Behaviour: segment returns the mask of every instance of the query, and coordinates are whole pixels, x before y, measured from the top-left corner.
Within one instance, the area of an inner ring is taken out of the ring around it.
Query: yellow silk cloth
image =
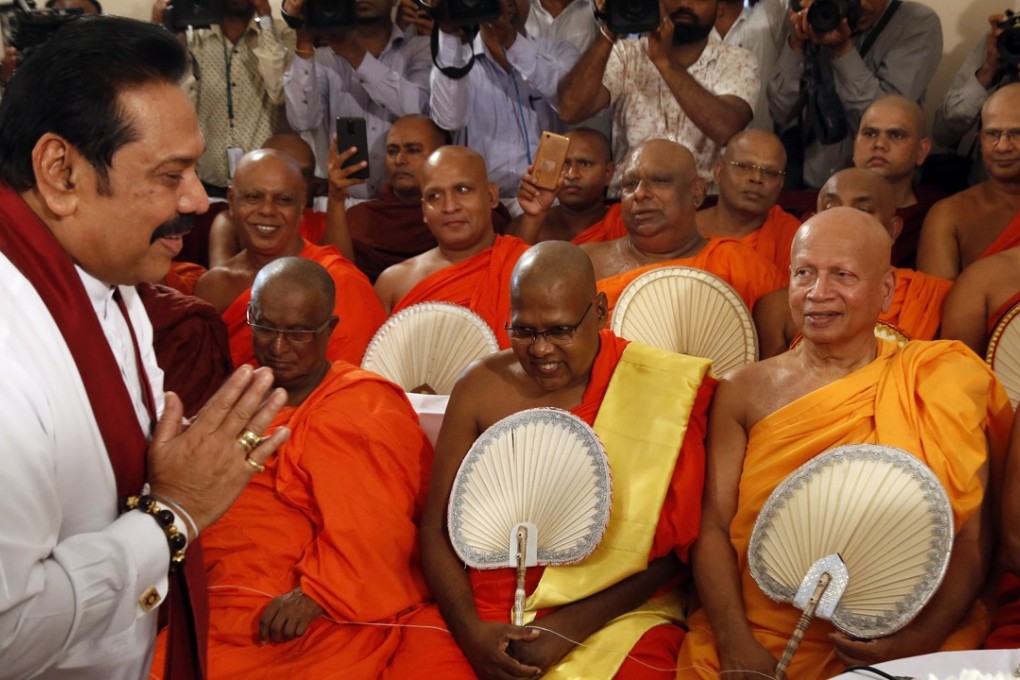
[[[898,447],[918,457],[937,475],[951,500],[956,531],[980,508],[986,493],[978,476],[987,463],[989,480],[1000,474],[1013,413],[1004,391],[984,363],[958,341],[910,342],[899,348],[893,343],[880,341],[878,357],[868,365],[777,410],[751,427],[740,481],[737,510],[729,532],[738,563],[745,613],[755,636],[778,660],[802,613],[792,605],[777,603],[767,598],[749,573],[747,550],[756,517],[772,491],[796,469],[824,451],[849,443],[872,443]],[[836,629],[826,621],[816,619],[811,623],[786,675],[801,680],[832,677],[843,671],[827,635]],[[679,678],[718,678],[719,663],[713,634],[703,609],[688,618],[689,629],[679,657]],[[980,602],[941,648],[945,649],[975,648],[987,632],[987,614]]]
[[[537,588],[526,602],[526,621],[532,621],[537,610],[569,604],[599,592],[646,568],[660,513],[698,391],[710,367],[710,360],[677,354],[632,342],[625,350],[615,370],[593,427],[607,451],[613,480],[613,494],[609,526],[596,551],[580,564],[546,568]],[[678,596],[663,596],[609,622],[542,677],[558,680],[613,676],[630,650],[646,631],[657,625],[683,619],[683,603]]]

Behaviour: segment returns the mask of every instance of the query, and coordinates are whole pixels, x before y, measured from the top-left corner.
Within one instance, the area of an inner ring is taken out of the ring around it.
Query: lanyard
[[[221,47],[222,46],[226,71],[226,85],[227,107],[231,144],[234,144],[234,113],[232,93],[232,62],[233,48],[228,50],[226,43],[227,39],[225,35],[221,35],[222,39]]]

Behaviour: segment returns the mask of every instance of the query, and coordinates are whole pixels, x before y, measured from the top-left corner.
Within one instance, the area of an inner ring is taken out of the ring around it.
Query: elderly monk
[[[981,356],[985,356],[991,335],[995,327],[1006,313],[1020,301],[1020,247],[1014,247],[973,263],[962,272],[946,298],[941,331],[941,338],[961,340]]]
[[[790,247],[801,221],[778,206],[776,202],[783,185],[786,163],[786,152],[779,138],[771,132],[755,129],[739,133],[730,140],[722,156],[714,165],[714,180],[719,189],[718,203],[697,213],[698,233],[707,238],[731,238],[739,240],[776,265],[781,273],[788,271]]]
[[[254,352],[259,363],[272,368],[276,386],[286,389],[288,400],[269,428],[288,427],[294,434],[265,465],[225,516],[202,536],[210,602],[209,669],[210,678],[292,677],[377,680],[393,654],[402,635],[398,628],[348,623],[395,623],[429,597],[416,557],[417,523],[423,500],[432,451],[402,390],[384,379],[341,360],[331,362],[327,357],[329,337],[339,322],[333,313],[335,290],[331,275],[319,265],[304,258],[284,257],[265,265],[254,282],[251,302]]]
[[[988,175],[987,180],[937,203],[931,208],[923,225],[918,252],[918,269],[944,278],[955,279],[964,268],[979,259],[1020,244],[1020,82],[1000,88],[988,98],[982,108],[980,137],[982,160]]]
[[[338,291],[334,311],[341,321],[329,340],[328,356],[330,360],[342,359],[358,365],[371,337],[386,317],[365,276],[332,246],[317,246],[303,240],[298,232],[305,201],[306,186],[299,167],[289,156],[274,150],[256,150],[245,155],[238,164],[228,195],[231,217],[237,226],[243,249],[222,265],[207,272],[197,283],[195,295],[208,301],[219,310],[228,327],[232,359],[235,366],[254,362],[248,316],[251,285],[260,268],[280,257],[298,256],[318,262],[329,271]]]
[[[944,486],[953,507],[955,536],[951,559],[941,586],[915,619],[895,634],[872,640],[855,640],[837,632],[826,620],[813,620],[786,676],[806,680],[838,675],[846,664],[871,663],[946,649],[975,649],[986,631],[986,611],[975,601],[990,569],[992,540],[986,484],[999,474],[1012,415],[1007,396],[987,367],[960,343],[940,341],[898,344],[875,339],[874,325],[895,294],[895,277],[890,261],[892,239],[878,219],[850,207],[836,207],[810,218],[798,233],[793,246],[789,303],[804,340],[787,353],[734,370],[721,384],[713,406],[701,534],[694,549],[694,575],[704,608],[694,616],[678,662],[684,677],[716,678],[720,669],[740,678],[770,676],[802,613],[795,606],[773,602],[758,588],[748,569],[747,550],[754,521],[772,490],[799,467],[824,451],[849,443],[874,443],[902,448],[928,465]]]
[[[421,534],[423,565],[438,604],[412,622],[448,627],[452,637],[428,631],[405,631],[405,643],[389,672],[393,678],[493,678],[532,677],[543,672],[545,678],[653,678],[647,666],[673,668],[683,630],[675,624],[683,614],[675,577],[696,535],[703,479],[705,414],[715,383],[707,374],[709,361],[629,343],[604,330],[608,314],[604,295],[597,293],[591,264],[575,245],[552,240],[536,246],[522,257],[514,273],[510,325],[513,349],[489,356],[470,368],[455,387],[439,439]],[[515,570],[466,571],[452,550],[444,522],[451,487],[462,459],[477,437],[493,423],[511,414],[535,407],[566,408],[593,426],[605,445],[613,473],[613,505],[607,532],[595,553],[579,565],[528,569],[528,610],[542,629],[509,625],[515,582]]]
[[[751,310],[763,295],[782,287],[783,279],[775,265],[748,247],[733,239],[706,239],[697,232],[695,214],[704,197],[705,184],[698,176],[693,155],[682,145],[663,139],[654,139],[634,149],[625,165],[622,175],[622,215],[627,231],[627,236],[609,242],[589,243],[582,246],[593,262],[600,291],[606,293],[611,311],[627,285],[639,275],[663,266],[680,265],[702,269],[722,278],[732,286]]]
[[[522,179],[517,201],[524,212],[511,222],[508,232],[521,237],[530,243],[552,240],[566,240],[578,244],[595,241],[613,240],[626,234],[620,215],[620,205],[606,206],[605,197],[615,169],[609,141],[600,131],[581,126],[566,133],[570,141],[557,189],[549,190],[535,186],[532,174],[526,174]],[[559,202],[553,206],[554,199]]]
[[[894,93],[877,99],[865,110],[854,143],[853,163],[855,167],[868,169],[884,177],[892,186],[897,213],[903,223],[903,228],[893,247],[893,265],[914,268],[916,261],[916,253],[923,221],[933,203],[945,194],[929,187],[914,187],[914,174],[927,157],[932,145],[931,139],[925,135],[926,121],[924,112],[915,100]]]
[[[426,160],[421,170],[422,207],[425,221],[438,243],[437,247],[385,270],[376,281],[375,290],[385,309],[395,313],[413,304],[429,301],[451,302],[467,307],[483,318],[496,334],[500,347],[509,347],[509,340],[504,327],[509,309],[509,289],[511,272],[519,257],[528,247],[527,243],[515,237],[497,235],[493,228],[492,213],[499,201],[497,187],[489,181],[484,160],[477,152],[462,146],[445,146],[436,151]]]

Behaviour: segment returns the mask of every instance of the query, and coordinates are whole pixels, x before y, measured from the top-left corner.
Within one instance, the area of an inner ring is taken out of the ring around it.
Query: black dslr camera
[[[304,7],[304,17],[306,27],[313,32],[324,33],[333,33],[342,32],[353,28],[357,25],[356,6],[355,0],[306,0]]]
[[[0,6],[0,32],[2,32],[4,45],[14,47],[18,52],[20,61],[28,57],[33,50],[47,41],[62,25],[84,14],[81,9],[37,9],[34,0],[16,0],[13,4]]]
[[[617,35],[647,33],[656,29],[660,22],[659,0],[606,0],[605,14],[607,26]]]
[[[809,23],[815,34],[820,35],[837,29],[845,17],[851,31],[855,30],[861,9],[861,0],[815,0],[808,9],[807,18]],[[800,12],[803,8],[799,0],[791,0],[790,6],[793,11]]]
[[[447,23],[459,26],[472,26],[498,19],[502,13],[501,0],[417,0],[419,6],[425,9],[433,20],[438,23]]]
[[[1008,9],[1003,13],[1008,17],[997,25],[1003,30],[996,42],[996,46],[1001,59],[1005,62],[1012,65],[1020,65],[1020,16]]]
[[[207,28],[221,22],[224,14],[222,0],[172,0],[171,5],[166,8],[163,20],[164,26],[170,30],[177,31],[183,31],[190,27],[195,28]]]

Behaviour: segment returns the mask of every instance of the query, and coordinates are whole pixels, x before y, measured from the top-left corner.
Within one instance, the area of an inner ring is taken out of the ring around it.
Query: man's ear
[[[700,176],[695,180],[692,192],[695,209],[699,209],[703,203],[706,195],[707,189],[705,181]]]
[[[902,232],[903,226],[903,219],[899,215],[895,215],[892,219],[890,224],[891,232],[891,237],[895,243],[896,240]]]
[[[924,163],[930,152],[932,147],[932,138],[924,137],[920,140],[918,154],[916,160],[916,166],[920,167]]]
[[[494,209],[497,207],[500,202],[499,195],[499,189],[495,183],[490,182],[488,185],[488,190],[490,197],[490,207]]]
[[[608,301],[605,292],[599,292],[596,297],[594,303],[598,330],[602,330],[608,327],[609,322]]]
[[[78,206],[81,179],[87,162],[70,143],[58,135],[48,132],[39,139],[33,148],[32,155],[32,162],[36,183],[36,189],[47,208],[59,217],[68,217],[76,211]]]

